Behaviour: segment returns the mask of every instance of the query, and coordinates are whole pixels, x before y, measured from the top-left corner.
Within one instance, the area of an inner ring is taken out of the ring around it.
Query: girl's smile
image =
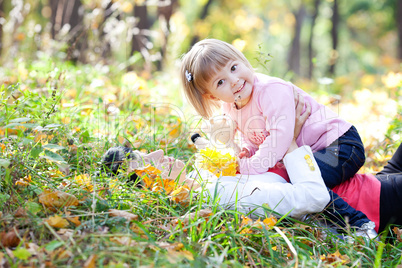
[[[220,70],[212,77],[210,84],[210,90],[208,90],[207,97],[214,99],[218,99],[225,102],[230,103],[235,103],[237,108],[239,109],[246,105],[250,99],[253,91],[254,77],[255,75],[253,70],[248,67],[242,62],[238,60],[231,60]]]

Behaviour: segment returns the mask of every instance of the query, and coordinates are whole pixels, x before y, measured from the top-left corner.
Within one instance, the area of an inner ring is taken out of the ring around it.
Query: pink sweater
[[[346,132],[352,125],[338,117],[338,115],[325,106],[317,102],[308,94],[291,83],[280,79],[257,73],[256,76],[252,96],[248,104],[241,109],[237,110],[232,104],[226,103],[223,104],[223,112],[228,115],[235,121],[243,139],[241,146],[248,149],[251,157],[240,159],[240,174],[259,174],[265,172],[283,158],[290,145],[293,136],[295,123],[295,110],[293,88],[304,97],[305,102],[309,102],[312,109],[312,113],[305,123],[297,140],[298,146],[309,145],[313,151],[318,151],[328,146]]]

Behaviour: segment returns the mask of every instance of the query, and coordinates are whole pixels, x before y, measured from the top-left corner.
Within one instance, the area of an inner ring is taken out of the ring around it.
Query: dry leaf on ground
[[[58,215],[54,216],[52,216],[45,220],[49,225],[55,228],[64,228],[68,226],[69,224],[67,220],[63,218]]]
[[[0,233],[0,239],[2,248],[3,247],[15,247],[19,245],[20,241],[20,239],[17,234],[18,230],[11,229],[10,231],[6,232],[4,231]]]
[[[80,221],[78,216],[74,217],[67,217],[66,219],[71,222],[77,227],[81,225],[81,221]]]
[[[95,268],[96,266],[96,260],[97,256],[98,255],[94,254],[90,256],[86,261],[83,267],[86,268]]]
[[[110,214],[110,216],[115,217],[122,217],[130,221],[137,220],[139,216],[132,213],[125,211],[115,209],[111,209],[108,211]]]
[[[68,240],[69,238],[73,236],[74,232],[74,230],[70,229],[66,229],[63,228],[59,229],[56,233],[64,240]]]
[[[211,214],[212,216],[212,210],[208,209],[201,209],[200,211],[191,213],[183,216],[176,219],[171,222],[172,224],[176,225],[180,222],[184,225],[188,225],[190,220],[194,220],[195,217],[198,216],[198,218],[208,218]]]
[[[15,211],[14,216],[17,217],[26,217],[28,215],[25,209],[21,207],[20,207]]]
[[[68,193],[62,192],[57,190],[53,191],[45,189],[39,196],[39,202],[48,208],[55,210],[55,208],[59,208],[71,206],[77,206],[79,203],[78,199],[75,196]]]
[[[400,242],[402,242],[402,229],[397,228],[399,227],[395,227],[391,230],[397,235],[397,240]]]
[[[321,257],[320,257],[323,262],[326,262],[331,264],[336,262],[337,263],[342,264],[346,264],[350,262],[350,260],[348,256],[346,255],[341,255],[339,251],[338,250],[334,253],[325,255],[321,255]]]

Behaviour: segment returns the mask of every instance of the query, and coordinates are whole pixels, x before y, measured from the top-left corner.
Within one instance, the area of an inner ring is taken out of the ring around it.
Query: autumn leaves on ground
[[[142,188],[130,181],[123,162],[120,174],[114,176],[101,168],[101,157],[108,148],[118,145],[130,146],[142,151],[164,150],[167,155],[184,160],[190,172],[197,152],[187,136],[198,123],[188,121],[176,111],[177,105],[154,105],[152,89],[161,85],[157,78],[145,80],[133,72],[123,74],[111,73],[107,77],[92,67],[74,67],[65,65],[58,69],[33,70],[22,67],[11,71],[1,80],[0,179],[0,267],[57,267],[61,266],[82,267],[172,267],[183,266],[198,267],[209,266],[232,267],[283,266],[353,265],[372,266],[379,262],[390,265],[399,264],[402,250],[401,231],[396,227],[390,235],[396,237],[386,243],[356,239],[353,244],[341,241],[321,228],[313,225],[317,215],[303,223],[271,213],[255,221],[233,210],[221,210],[213,204],[206,205],[202,197],[185,185],[161,177],[161,171],[150,165],[135,171],[142,180]],[[358,126],[364,137],[368,156],[366,171],[373,171],[384,162],[393,150],[402,120],[396,116],[398,108],[396,100],[401,94],[402,74],[391,72],[384,76],[373,78],[379,80],[377,90],[365,89],[363,80],[352,101],[347,98],[341,99],[336,95],[310,92],[328,104],[333,104],[339,113]],[[205,152],[209,160],[222,158],[215,152]],[[221,161],[229,173],[234,168],[228,158],[226,163]],[[333,88],[346,81],[334,79],[328,86]],[[203,164],[213,172],[217,169],[207,161]],[[86,68],[85,77],[79,75],[78,68]],[[370,111],[369,117],[361,118]]]

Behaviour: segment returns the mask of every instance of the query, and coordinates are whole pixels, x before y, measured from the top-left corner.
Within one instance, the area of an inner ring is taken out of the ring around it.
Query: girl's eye
[[[233,65],[231,68],[231,71],[235,71],[237,69],[237,65]]]
[[[218,87],[222,85],[223,84],[223,80],[219,80],[217,84],[218,86]]]

